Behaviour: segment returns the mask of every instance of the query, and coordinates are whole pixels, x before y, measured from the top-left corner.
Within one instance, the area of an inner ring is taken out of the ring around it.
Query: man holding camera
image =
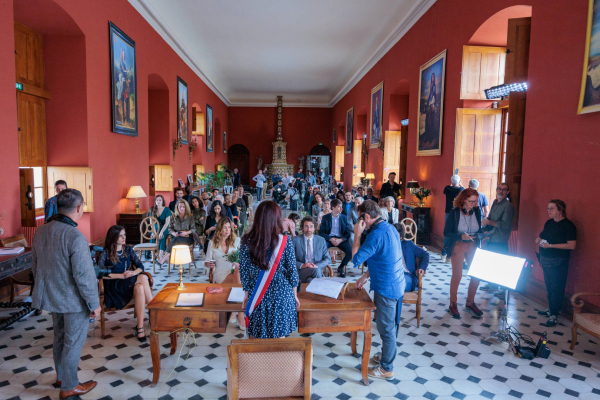
[[[98,317],[101,310],[99,302],[98,285],[86,237],[77,228],[77,221],[82,217],[85,204],[81,193],[75,189],[65,189],[57,195],[57,214],[53,216],[42,226],[38,228],[33,240],[32,253],[32,270],[36,284],[33,290],[32,300],[34,308],[48,311],[52,314],[54,335],[53,354],[57,376],[57,383],[60,387],[60,399],[87,393],[98,384],[93,380],[80,385],[77,374],[81,351],[86,341],[89,319]]]

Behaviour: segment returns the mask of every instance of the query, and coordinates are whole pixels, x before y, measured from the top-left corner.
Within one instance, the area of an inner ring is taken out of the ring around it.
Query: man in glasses
[[[510,191],[508,183],[499,183],[496,190],[497,197],[493,202],[488,217],[482,219],[482,226],[488,230],[492,229],[493,233],[488,240],[485,249],[486,250],[501,254],[508,255],[508,242],[511,234],[512,226],[512,222],[514,214],[514,208],[508,198]],[[498,289],[498,286],[494,284],[488,284],[480,289],[486,291],[493,291]],[[504,292],[501,290],[495,294],[504,299]]]
[[[368,370],[368,376],[375,378],[390,380],[394,379],[393,365],[397,350],[396,340],[401,308],[397,305],[402,302],[405,286],[400,237],[395,227],[381,218],[381,214],[378,204],[371,200],[367,200],[357,208],[359,218],[354,227],[354,239],[352,247],[353,261],[355,267],[368,261],[368,270],[356,283],[356,289],[362,289],[370,277],[370,289],[374,291],[374,302],[376,306],[376,325],[382,341],[382,347],[381,352],[374,355],[373,361],[379,365]],[[360,242],[362,233],[367,229],[371,230],[361,246]]]

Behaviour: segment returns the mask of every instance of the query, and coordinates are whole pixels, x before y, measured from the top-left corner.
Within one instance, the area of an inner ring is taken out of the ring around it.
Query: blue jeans
[[[404,274],[405,286],[405,292],[410,292],[414,291],[413,288],[413,282],[415,282],[414,284],[416,287],[418,280],[418,278],[412,275],[405,272]],[[402,305],[402,300],[401,298],[397,305],[398,310],[397,315],[401,315]],[[400,321],[398,317],[396,321],[396,322],[397,328],[399,324],[400,326]]]
[[[445,237],[444,236],[444,240],[442,249],[441,256],[446,256],[446,249],[449,239]],[[445,221],[446,223],[449,213],[446,213],[445,216]]]
[[[258,187],[256,188],[258,193],[257,194],[257,198],[258,202],[262,201],[261,200],[263,187],[262,189],[262,187]]]
[[[398,302],[402,303],[402,297],[396,300],[388,298],[376,292],[374,294],[374,301],[376,308],[376,325],[382,341],[381,358],[381,367],[386,371],[393,371],[393,363],[397,354],[396,335],[397,331],[396,324],[396,315]]]

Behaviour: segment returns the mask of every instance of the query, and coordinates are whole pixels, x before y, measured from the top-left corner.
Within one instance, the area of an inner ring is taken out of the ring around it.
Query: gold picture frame
[[[419,80],[419,100],[417,124],[417,156],[437,156],[441,155],[443,123],[443,114],[445,82],[446,56],[447,50],[444,50],[420,67]]]
[[[383,86],[384,82],[382,81],[371,90],[371,99],[370,118],[369,133],[370,131],[369,140],[369,148],[379,148],[380,145],[383,139],[382,120],[383,118],[382,114],[383,96]]]
[[[600,18],[594,21],[594,11],[599,12],[600,8],[600,0],[589,0],[588,17],[584,62],[583,67],[582,82],[577,114],[582,114],[600,111],[600,46],[596,45],[598,48],[590,54],[592,49],[592,36],[600,34]]]
[[[353,151],[353,142],[354,138],[353,134],[354,116],[354,110],[352,106],[347,112],[346,119],[345,145],[345,154],[351,154]]]

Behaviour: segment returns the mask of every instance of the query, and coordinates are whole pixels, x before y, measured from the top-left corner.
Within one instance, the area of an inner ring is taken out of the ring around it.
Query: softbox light
[[[469,276],[484,281],[496,284],[504,288],[521,292],[525,289],[524,288],[532,269],[532,263],[524,258],[517,257],[500,254],[478,248],[476,251],[468,273]]]

